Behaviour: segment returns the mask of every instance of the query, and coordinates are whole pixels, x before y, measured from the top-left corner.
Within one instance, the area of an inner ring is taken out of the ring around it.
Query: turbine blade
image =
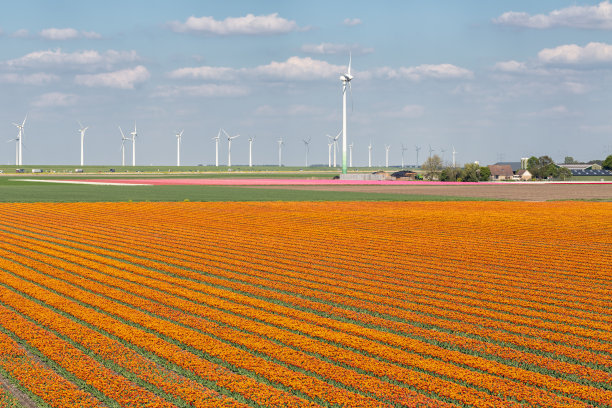
[[[26,116],[25,116],[21,126],[23,127],[25,125],[27,118],[27,113]]]
[[[351,66],[352,58],[352,54],[350,51],[349,55],[349,59],[348,72],[347,71],[349,78],[351,75]]]

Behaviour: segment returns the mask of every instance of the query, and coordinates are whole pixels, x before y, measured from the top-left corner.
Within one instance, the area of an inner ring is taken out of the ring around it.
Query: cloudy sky
[[[584,161],[612,153],[612,4],[608,1],[443,0],[428,2],[406,1],[160,1],[67,1],[24,0],[0,3],[0,146],[0,164],[14,164],[16,143],[4,141],[18,136],[13,122],[21,122],[27,113],[24,164],[77,164],[80,156],[79,121],[90,128],[86,132],[85,164],[119,165],[121,138],[118,127],[129,130],[138,123],[137,165],[174,165],[176,160],[176,132],[184,128],[182,165],[214,164],[215,150],[213,138],[221,127],[240,136],[232,142],[232,163],[239,164],[248,162],[248,138],[254,136],[253,152],[255,164],[277,164],[277,139],[284,138],[283,164],[302,165],[305,160],[304,139],[310,139],[310,163],[328,163],[327,134],[337,134],[341,127],[341,85],[339,76],[346,68],[350,51],[353,60],[352,103],[349,96],[349,143],[354,143],[354,165],[367,165],[368,144],[372,142],[374,164],[384,164],[384,144],[390,145],[390,164],[400,164],[403,144],[406,163],[416,163],[416,146],[420,146],[419,162],[429,154],[430,147],[448,161],[455,146],[458,162],[516,161],[523,156],[548,154],[560,161],[567,154]],[[227,140],[220,142],[221,164],[227,162]]]

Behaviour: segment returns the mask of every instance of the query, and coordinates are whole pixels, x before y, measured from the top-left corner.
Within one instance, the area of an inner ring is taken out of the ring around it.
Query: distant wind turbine
[[[419,165],[419,152],[421,149],[421,147],[415,145],[416,155],[416,166],[418,169]]]
[[[278,144],[278,153],[279,167],[282,167],[282,147],[284,144],[282,137],[281,136],[277,142]]]
[[[402,143],[401,148],[401,153],[402,161],[401,165],[403,170],[405,166],[404,155],[405,151],[409,150],[407,149],[409,148],[405,147]]]
[[[248,139],[249,143],[249,167],[252,167],[252,145],[254,141],[255,137],[253,136]]]
[[[122,136],[121,150],[122,154],[122,166],[125,166],[125,143],[127,140],[131,140],[129,138],[125,136],[120,126],[119,125],[119,129]]]
[[[436,150],[432,149],[431,145],[429,145],[429,157],[431,160],[432,154],[432,153]]]
[[[368,146],[368,154],[369,152],[368,159],[368,167],[371,168],[372,166],[372,148],[373,148],[371,140]]]
[[[17,143],[17,155],[16,153],[17,159],[17,165],[21,166],[22,164],[23,166],[23,154],[22,156],[23,148],[23,143],[24,129],[27,118],[27,114],[21,124],[13,123],[18,129],[18,135],[16,139],[15,139]]]
[[[88,128],[88,125],[87,127],[83,127],[83,126],[78,120],[77,122],[80,127],[78,130],[80,132],[81,148],[80,165],[84,167],[84,142],[85,132]]]
[[[333,139],[331,136],[327,135],[328,139],[329,139],[328,144],[328,167],[332,168],[332,148],[334,145]]]
[[[351,82],[350,81],[354,78],[351,74],[351,64],[352,58],[349,54],[349,61],[347,73],[340,76],[340,79],[342,83],[343,105],[343,114],[342,119],[343,125],[341,133],[343,137],[342,142],[342,173],[347,174],[346,149],[347,151],[347,131],[346,108],[346,96],[347,86],[352,90]]]
[[[217,136],[212,138],[213,141],[214,139],[216,143],[215,156],[215,166],[218,167],[219,165],[219,145],[221,130],[220,128]]]
[[[352,161],[353,143],[352,143],[348,145],[349,151],[349,167],[353,167]]]
[[[228,142],[228,167],[231,166],[231,146],[232,140],[240,136],[238,133],[238,135],[230,136],[223,128],[222,130],[225,135],[226,135]]]
[[[180,149],[181,145],[182,137],[184,130],[180,130],[182,131],[176,133],[177,143],[177,166],[180,166]]]
[[[136,142],[137,132],[136,121],[134,124],[134,130],[130,133],[131,137],[132,145],[132,166],[135,166],[136,158]]]
[[[386,156],[386,166],[388,169],[389,165],[389,153],[391,146],[385,144]]]
[[[334,137],[327,135],[327,136],[332,142],[334,146],[333,153],[333,167],[337,167],[336,153],[338,149],[338,140],[340,136],[341,134],[342,136],[342,131],[341,131]]]
[[[453,168],[457,167],[456,166],[456,164],[455,157],[457,152],[456,151],[454,147],[454,146],[452,147],[453,151],[452,149],[453,164]]]
[[[309,139],[303,139],[303,141],[305,145],[306,150],[306,154],[305,167],[308,167],[309,163],[308,161],[309,151],[309,146],[311,139],[311,137],[307,138]]]

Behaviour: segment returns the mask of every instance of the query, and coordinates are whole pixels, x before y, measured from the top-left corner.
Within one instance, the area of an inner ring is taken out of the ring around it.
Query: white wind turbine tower
[[[405,166],[404,157],[404,152],[408,150],[409,149],[402,144],[401,147],[402,157],[402,161],[401,166],[402,164],[402,168],[403,170]]]
[[[223,129],[222,130],[225,135],[226,135],[228,142],[228,167],[232,166],[231,165],[231,146],[232,140],[240,136],[241,135],[237,135],[231,136]]]
[[[120,126],[119,125],[119,129],[122,136],[121,150],[122,154],[122,166],[125,166],[125,142],[131,139],[125,136]]]
[[[369,152],[368,159],[368,167],[371,168],[372,166],[372,143],[371,140],[368,146],[368,154]]]
[[[215,156],[215,166],[218,167],[219,165],[219,143],[220,139],[221,129],[220,129],[217,136],[212,138],[213,141],[214,139],[216,143]]]
[[[454,147],[454,146],[452,147],[453,151],[452,149],[453,164],[453,168],[457,167],[456,166],[456,164],[455,157],[457,152],[456,151]]]
[[[253,136],[248,139],[249,143],[249,167],[252,167],[252,145],[255,138],[254,136]]]
[[[338,140],[340,136],[341,134],[342,136],[342,131],[341,131],[334,137],[327,135],[327,136],[331,141],[334,147],[333,152],[333,167],[337,167],[336,152],[337,154],[338,146]]]
[[[353,167],[352,161],[353,143],[352,143],[348,145],[349,151],[349,167]]]
[[[19,166],[23,165],[22,155],[23,149],[23,145],[22,141],[24,133],[24,129],[25,123],[27,119],[27,115],[26,115],[22,123],[22,124],[13,123],[18,129],[19,130],[18,135],[16,139],[17,145],[16,150],[17,148],[16,159],[17,165]]]
[[[340,76],[340,79],[342,83],[343,105],[343,114],[342,119],[343,127],[341,133],[343,137],[342,142],[342,173],[347,174],[346,152],[347,148],[347,131],[346,108],[346,96],[347,86],[352,89],[350,81],[354,78],[351,74],[351,55],[349,55],[349,61],[347,73]]]
[[[277,141],[278,145],[278,151],[279,167],[282,167],[282,147],[284,144],[282,137]]]
[[[88,129],[88,125],[87,127],[83,127],[83,126],[78,120],[77,122],[81,128],[77,130],[80,132],[81,146],[81,156],[80,165],[83,166],[84,164],[84,141],[85,131]]]
[[[328,139],[329,139],[328,144],[328,167],[332,168],[332,148],[334,145],[333,139],[331,136],[327,135]]]
[[[432,153],[436,150],[432,149],[431,145],[429,145],[429,157],[431,160],[432,154]]]
[[[182,131],[176,133],[177,143],[177,166],[180,166],[180,149],[182,137],[184,130],[180,130]]]
[[[415,145],[416,155],[416,166],[418,169],[419,165],[419,160],[418,158],[420,149],[422,148],[420,147]]]
[[[311,139],[311,137],[309,137],[308,140],[304,139],[303,140],[303,141],[305,145],[306,150],[306,154],[305,167],[308,167],[308,162],[309,150],[309,146]]]
[[[132,145],[132,166],[135,166],[136,150],[136,140],[137,134],[136,121],[134,124],[134,130],[130,133],[131,137]]]
[[[388,169],[389,165],[389,155],[390,147],[392,146],[385,144],[386,156],[386,166]]]

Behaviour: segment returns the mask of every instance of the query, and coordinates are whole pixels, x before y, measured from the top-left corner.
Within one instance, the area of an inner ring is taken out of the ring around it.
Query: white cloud
[[[19,29],[11,34],[11,37],[16,38],[25,38],[29,37],[29,33],[28,30],[24,29]]]
[[[362,20],[358,18],[346,18],[343,22],[344,25],[349,26],[354,26],[362,24]]]
[[[77,75],[74,80],[78,84],[93,87],[106,87],[122,89],[134,89],[136,84],[144,82],[150,78],[150,74],[146,67],[140,65],[131,69],[125,69],[111,72],[87,75]]]
[[[22,74],[10,73],[6,73],[4,74],[0,74],[0,83],[13,83],[18,84],[37,85],[41,85],[60,80],[58,76],[53,74],[43,73]]]
[[[508,12],[504,13],[499,17],[492,21],[498,24],[531,28],[543,29],[555,27],[568,27],[588,29],[603,29],[607,30],[612,29],[612,6],[608,0],[606,0],[594,6],[573,6],[553,11],[548,14],[543,14],[531,15],[525,12]]]
[[[202,85],[186,86],[169,86],[159,87],[158,90],[152,95],[159,97],[181,97],[185,96],[200,97],[235,97],[247,95],[250,92],[248,88],[235,85],[203,84]]]
[[[65,40],[81,38],[96,39],[101,38],[100,34],[93,32],[88,32],[82,31],[80,32],[73,28],[48,28],[44,29],[40,32],[40,36],[45,39],[52,40]]]
[[[207,80],[227,80],[234,79],[236,75],[236,70],[232,68],[223,67],[200,66],[202,67],[188,67],[177,69],[169,73],[169,77],[176,79],[188,78]]]
[[[278,12],[268,15],[256,16],[252,14],[248,14],[243,17],[228,17],[223,20],[216,20],[212,17],[208,16],[198,17],[191,16],[183,23],[175,21],[169,24],[170,28],[177,32],[190,32],[217,35],[254,35],[279,34],[291,32],[299,29],[297,23],[278,16]]]
[[[385,67],[374,69],[371,73],[373,76],[387,79],[408,79],[418,81],[429,78],[436,79],[468,79],[473,77],[473,72],[469,70],[450,64],[443,64],[433,65],[426,64],[413,67],[401,67],[396,69],[394,68]]]
[[[291,105],[287,107],[279,108],[275,108],[268,105],[263,105],[257,108],[254,112],[255,115],[260,116],[280,116],[284,117],[289,116],[306,116],[321,115],[327,113],[325,110],[318,106],[314,106],[298,104],[296,105]]]
[[[93,50],[78,51],[70,53],[63,52],[61,49],[37,51],[25,55],[19,58],[7,61],[6,64],[10,67],[27,67],[38,68],[42,66],[49,67],[56,67],[69,68],[89,66],[99,66],[109,68],[117,63],[138,61],[139,57],[135,51],[121,51],[109,50],[103,53]]]
[[[407,105],[398,111],[394,111],[386,112],[382,113],[382,116],[400,118],[415,118],[422,117],[425,112],[425,108],[420,105]]]
[[[525,72],[527,69],[526,63],[513,60],[508,61],[495,63],[494,70],[502,72],[511,73]]]
[[[316,54],[328,55],[335,54],[347,54],[351,51],[353,55],[361,55],[368,54],[374,52],[374,48],[367,48],[360,46],[356,44],[351,45],[347,44],[322,43],[320,44],[306,44],[301,47],[302,51],[307,53]]]
[[[538,54],[539,61],[548,64],[588,64],[608,62],[612,62],[612,45],[596,42],[592,42],[583,47],[573,44],[559,46],[555,48],[541,50]]]
[[[295,56],[283,62],[276,62],[274,61],[267,65],[259,66],[250,70],[254,75],[276,79],[297,80],[309,80],[325,78],[333,78],[343,72],[346,68],[342,66],[334,65],[330,64],[326,61],[316,60],[309,57],[303,58]]]
[[[77,95],[55,92],[50,93],[46,93],[41,95],[36,99],[32,102],[32,106],[39,107],[46,107],[67,106],[74,105],[78,99]]]

